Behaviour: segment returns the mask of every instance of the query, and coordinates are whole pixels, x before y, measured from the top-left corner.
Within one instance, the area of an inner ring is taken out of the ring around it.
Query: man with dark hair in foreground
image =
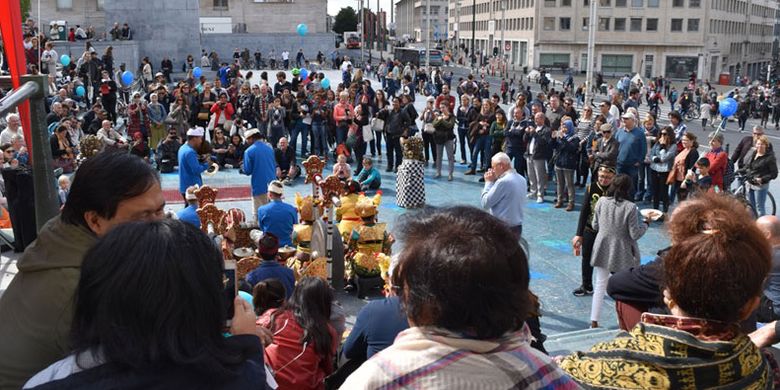
[[[75,175],[68,198],[61,214],[51,219],[40,231],[37,239],[25,251],[18,262],[18,272],[0,300],[0,389],[19,389],[32,376],[52,363],[66,356],[70,351],[69,341],[74,295],[80,276],[81,262],[86,251],[113,227],[124,222],[162,219],[165,204],[158,175],[150,165],[130,154],[104,152],[86,161]]]

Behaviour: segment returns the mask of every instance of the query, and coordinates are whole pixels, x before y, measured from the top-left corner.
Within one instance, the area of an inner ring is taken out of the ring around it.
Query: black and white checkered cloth
[[[396,187],[397,206],[405,208],[414,208],[423,207],[425,204],[424,162],[418,160],[404,159],[402,163],[398,168]]]

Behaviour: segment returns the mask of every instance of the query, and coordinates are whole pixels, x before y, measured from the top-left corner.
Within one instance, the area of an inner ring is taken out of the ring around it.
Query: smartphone
[[[234,300],[237,294],[237,283],[236,260],[224,260],[224,270],[223,279],[224,283],[225,315],[225,326],[229,328],[232,324],[232,320],[234,313]]]

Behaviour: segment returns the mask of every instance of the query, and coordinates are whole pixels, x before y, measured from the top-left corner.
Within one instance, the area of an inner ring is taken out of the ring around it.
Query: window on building
[[[682,30],[683,23],[683,19],[671,19],[671,31],[674,32],[681,32]]]
[[[570,0],[561,0],[561,7],[571,7],[572,3],[572,1]]]
[[[602,7],[610,7],[611,5],[611,0],[600,0],[599,2],[599,6]]]
[[[587,7],[588,6],[590,5],[590,1],[588,0],[583,0],[583,5]]]
[[[546,8],[547,7],[556,7],[556,0],[545,0],[544,4]]]
[[[640,8],[643,7],[644,0],[631,0],[631,6],[636,8]]]
[[[73,1],[71,0],[57,0],[57,9],[60,10],[71,10],[73,7]]]
[[[569,67],[570,61],[570,54],[566,53],[540,53],[540,66],[543,67],[553,68],[564,67]]]
[[[583,31],[587,31],[589,28],[589,26],[590,22],[588,17],[586,17],[582,19],[582,29]]]
[[[689,0],[689,7],[692,8],[700,8],[701,4],[700,5],[700,0]]]
[[[554,30],[555,28],[555,18],[553,17],[545,17],[543,20],[543,29],[546,30]]]
[[[657,8],[659,7],[659,0],[648,0],[647,3],[647,5],[648,7]]]
[[[228,9],[228,0],[213,0],[213,8],[216,9],[223,10]]]
[[[658,31],[658,19],[656,18],[650,18],[652,19],[647,19],[646,24],[646,31]]]
[[[641,32],[642,30],[642,18],[631,18],[630,21],[630,31],[633,32]]]
[[[103,0],[97,0],[97,10],[99,11],[103,11],[104,9],[104,5],[105,1]]]
[[[613,31],[625,31],[626,29],[626,19],[624,18],[615,18],[614,21],[614,27]]]
[[[567,31],[571,30],[571,18],[569,17],[561,17],[560,20],[560,30],[563,31]]]
[[[615,0],[615,7],[626,7],[627,5],[627,0]]]
[[[687,31],[690,32],[695,32],[699,31],[699,19],[688,19]]]
[[[632,69],[633,57],[632,55],[608,55],[606,54],[602,56],[601,67],[602,73],[609,74],[629,74],[633,73]]]
[[[672,5],[674,7],[684,7],[684,0],[673,0]]]
[[[609,31],[610,29],[610,18],[599,18],[598,27],[598,31]]]

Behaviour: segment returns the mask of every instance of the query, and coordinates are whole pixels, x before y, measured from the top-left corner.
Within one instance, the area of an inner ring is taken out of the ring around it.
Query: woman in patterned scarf
[[[672,247],[663,260],[664,287],[662,296],[672,315],[643,314],[641,321],[628,333],[622,333],[611,341],[597,344],[588,352],[579,352],[561,359],[560,366],[585,388],[674,389],[728,388],[733,389],[773,389],[775,379],[774,364],[740,329],[739,322],[749,317],[759,304],[763,283],[771,265],[770,245],[753,222],[746,209],[735,199],[716,194],[705,194],[679,206],[672,215],[669,225]]]

